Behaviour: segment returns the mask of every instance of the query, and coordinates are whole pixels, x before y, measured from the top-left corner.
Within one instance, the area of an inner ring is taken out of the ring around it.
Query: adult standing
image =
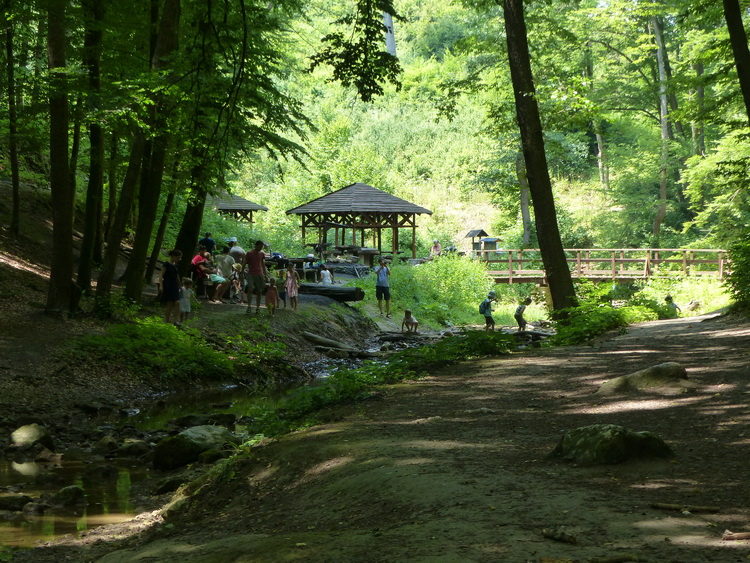
[[[259,312],[261,297],[265,290],[265,283],[268,274],[265,263],[266,255],[263,251],[264,243],[261,239],[255,242],[253,250],[247,252],[243,261],[243,270],[247,265],[248,276],[247,280],[248,286],[248,294],[256,294],[256,313]],[[247,312],[250,313],[252,308],[251,297],[248,295],[248,307]]]
[[[377,277],[376,286],[376,298],[378,302],[378,306],[381,317],[383,314],[383,301],[385,301],[385,312],[387,318],[391,318],[390,307],[390,301],[391,297],[390,292],[390,286],[389,282],[390,270],[385,260],[381,258],[379,261],[379,265],[375,272]]]
[[[438,240],[434,239],[432,247],[430,249],[430,256],[434,258],[435,257],[440,255],[442,251],[442,247]]]
[[[181,250],[174,249],[168,252],[169,260],[164,262],[160,272],[159,283],[161,294],[161,301],[165,306],[165,322],[179,324],[180,300],[180,282],[177,267],[177,263],[181,260],[182,254]]]
[[[244,260],[246,253],[243,248],[238,245],[238,240],[234,236],[226,240],[230,249],[229,252],[234,259],[236,263],[242,264]]]
[[[205,237],[199,240],[198,244],[204,247],[206,251],[208,251],[212,256],[214,251],[216,244],[212,237],[212,233],[206,231]]]

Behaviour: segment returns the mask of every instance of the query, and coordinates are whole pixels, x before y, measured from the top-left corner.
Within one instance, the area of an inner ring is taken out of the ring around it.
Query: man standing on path
[[[379,266],[375,271],[377,276],[376,287],[376,298],[378,302],[378,306],[381,317],[383,314],[383,300],[385,300],[385,310],[387,318],[391,318],[390,307],[390,291],[389,282],[390,270],[385,261],[382,257],[379,261]]]
[[[248,269],[247,287],[248,299],[248,304],[247,313],[250,313],[252,309],[251,294],[256,294],[256,314],[259,312],[261,297],[265,292],[265,284],[267,276],[267,271],[265,263],[266,254],[263,252],[264,242],[258,239],[255,244],[253,250],[247,252],[243,261],[243,271],[246,265]]]

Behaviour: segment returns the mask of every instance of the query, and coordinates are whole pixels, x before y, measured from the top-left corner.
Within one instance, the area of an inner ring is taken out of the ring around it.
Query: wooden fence
[[[629,281],[657,276],[712,276],[723,279],[727,271],[729,262],[726,250],[710,249],[565,249],[566,258],[573,278],[597,280]],[[488,264],[488,275],[498,283],[535,283],[546,285],[546,277],[539,249],[509,249],[507,250],[474,250],[471,254]]]

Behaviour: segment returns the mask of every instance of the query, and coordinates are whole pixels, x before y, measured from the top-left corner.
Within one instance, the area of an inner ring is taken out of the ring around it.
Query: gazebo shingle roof
[[[269,209],[264,206],[235,195],[229,194],[224,194],[221,196],[214,196],[212,199],[212,205],[219,211],[227,212],[240,211],[266,211]]]
[[[355,183],[323,196],[285,212],[289,214],[342,213],[392,213],[415,214],[433,214],[430,210],[414,204],[383,191],[363,183]]]

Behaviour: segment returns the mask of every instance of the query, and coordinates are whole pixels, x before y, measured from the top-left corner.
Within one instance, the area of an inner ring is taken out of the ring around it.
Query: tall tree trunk
[[[89,173],[85,211],[85,219],[78,274],[78,284],[83,292],[89,292],[91,288],[91,273],[97,235],[100,230],[100,218],[103,189],[104,147],[104,137],[102,129],[95,118],[89,125],[90,152]],[[102,39],[101,25],[104,15],[103,0],[87,0],[83,2],[85,27],[84,38],[83,62],[88,71],[89,81],[89,109],[94,113],[98,108],[98,99],[100,88],[100,59]]]
[[[397,56],[396,44],[394,28],[393,19],[391,14],[387,12],[383,12],[383,23],[385,28],[385,32],[386,50],[389,54],[395,57]]]
[[[205,191],[201,191],[188,201],[178,235],[175,244],[175,248],[182,251],[184,257],[190,257],[195,250],[197,241],[200,237],[200,232],[207,195]],[[190,264],[189,260],[184,259],[177,265],[181,276],[188,275]]]
[[[509,61],[514,92],[517,117],[520,131],[526,168],[535,214],[535,223],[541,252],[553,303],[553,307],[556,311],[573,306],[576,302],[574,287],[563,249],[557,222],[555,206],[547,164],[542,130],[531,70],[526,28],[522,0],[503,0],[503,4]]]
[[[106,249],[96,288],[97,306],[102,309],[107,310],[119,254],[121,241],[124,235],[137,189],[139,175],[145,144],[145,138],[141,132],[137,132],[131,148],[129,163],[120,192],[120,198],[116,211],[112,217],[107,235]]]
[[[7,79],[8,101],[9,143],[9,153],[11,172],[12,196],[12,206],[10,228],[10,234],[17,239],[20,235],[20,182],[18,152],[16,97],[15,87],[14,56],[13,42],[14,38],[14,22],[8,17],[6,32]],[[12,0],[6,0],[4,8],[6,14],[12,14]]]
[[[77,167],[80,148],[81,124],[83,117],[83,98],[79,95],[76,100],[74,112],[73,128],[72,143],[70,149],[69,178],[73,192],[75,195],[77,180]],[[74,216],[76,211],[74,207]]]
[[[659,186],[659,201],[653,227],[653,244],[658,247],[659,243],[661,227],[666,216],[667,202],[667,187],[669,152],[669,145],[668,108],[667,81],[664,57],[663,38],[657,17],[651,18],[651,25],[657,45],[657,61],[659,84],[661,139],[660,177]]]
[[[529,185],[522,152],[517,152],[515,164],[517,178],[520,189],[520,207],[523,229],[522,244],[525,249],[529,246],[531,239],[531,229],[532,227],[530,213],[530,200]]]
[[[693,149],[695,155],[705,156],[706,152],[705,141],[705,135],[702,118],[705,100],[705,89],[701,81],[704,70],[703,63],[695,63],[693,68],[699,81],[695,90],[691,92],[695,97],[696,115],[700,116],[698,121],[693,121],[691,125]]]
[[[742,14],[738,0],[723,0],[723,7],[736,67],[741,90],[748,118],[750,124],[750,52],[746,33],[743,25]]]
[[[117,209],[117,170],[118,148],[118,137],[117,132],[112,131],[110,142],[110,149],[108,173],[108,195],[106,219],[104,226],[105,239],[108,235]]]
[[[65,53],[65,0],[49,0],[47,13],[48,55],[50,74],[49,109],[50,125],[50,182],[52,209],[53,235],[50,279],[46,307],[47,314],[66,317],[73,307],[73,289],[72,285],[73,261],[72,245],[74,192],[71,188],[68,175],[68,101],[65,68],[66,64]]]
[[[601,124],[597,124],[595,133],[597,145],[597,159],[600,181],[604,189],[608,191],[610,188],[610,173],[605,141],[604,142],[604,137],[601,131]]]
[[[652,26],[657,45],[657,49],[662,52],[662,59],[665,76],[665,84],[669,84],[672,78],[671,67],[669,61],[668,51],[666,47],[666,43],[664,39],[664,18],[656,16],[652,18]],[[671,114],[676,114],[679,108],[677,98],[674,92],[667,89],[667,98],[669,110]],[[674,125],[677,133],[684,138],[685,134],[684,129],[680,121],[675,120]]]
[[[151,283],[162,247],[167,226],[171,213],[175,195],[173,190],[168,194],[164,207],[152,250],[148,263],[144,277],[147,283]]]
[[[136,302],[140,301],[144,283],[144,276],[149,245],[157,213],[168,141],[166,133],[164,100],[157,100],[151,123],[155,134],[149,168],[148,188],[139,193],[139,214],[133,249],[124,292],[126,297]],[[178,48],[178,36],[180,20],[180,0],[166,0],[165,2],[151,65],[155,72],[165,71],[169,56]],[[146,185],[143,181],[141,187]]]

